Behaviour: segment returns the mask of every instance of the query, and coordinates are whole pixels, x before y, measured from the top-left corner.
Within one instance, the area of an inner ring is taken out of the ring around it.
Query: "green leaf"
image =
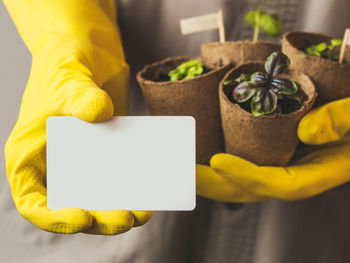
[[[226,86],[232,86],[237,85],[237,81],[232,79],[228,79],[224,81],[223,85]]]
[[[281,52],[273,52],[267,59],[265,63],[265,69],[267,73],[271,76],[276,76],[276,75],[284,73],[288,71],[290,65],[290,61],[288,57],[284,54]]]
[[[309,46],[306,50],[307,54],[319,57],[321,57],[321,53],[316,49],[316,45],[311,45],[313,46]]]
[[[337,46],[342,45],[342,40],[338,39],[331,39],[331,44],[333,47]]]
[[[298,90],[298,85],[293,81],[286,79],[274,79],[271,81],[271,85],[273,89],[273,91],[278,92],[284,95],[291,95],[295,94]]]
[[[245,19],[245,21],[253,28],[255,27],[256,19],[256,12],[258,11],[250,11],[246,14]]]
[[[198,75],[202,74],[203,70],[203,67],[202,66],[198,67],[197,66],[193,66],[189,68],[188,67],[187,74],[184,78],[185,79],[193,78],[194,77]]]
[[[323,43],[318,43],[320,44],[316,45],[316,50],[320,52],[321,52],[327,49],[328,47],[328,46],[325,42],[321,42]]]
[[[169,75],[171,81],[175,81],[179,80],[192,78],[196,76],[201,75],[203,72],[203,66],[201,61],[197,60],[190,60],[181,64],[175,69],[170,71],[168,75]]]
[[[332,39],[330,45],[327,45],[327,43],[323,42],[320,43],[315,45],[312,45],[306,48],[306,53],[310,55],[319,57],[333,60],[337,60],[339,59],[339,55],[334,53],[334,47],[338,46],[342,44],[342,40],[336,39]]]
[[[247,74],[241,73],[241,75],[235,79],[226,79],[223,84],[225,86],[235,86],[240,83],[244,82],[249,81],[250,77],[249,78],[249,74]]]
[[[272,38],[275,38],[281,35],[283,31],[283,25],[281,17],[277,14],[272,14],[262,13],[260,19],[260,25],[263,30]]]
[[[256,90],[254,85],[251,83],[247,81],[238,84],[238,86],[234,88],[233,93],[233,97],[238,103],[242,103],[247,101],[254,95]]]
[[[264,89],[258,89],[255,94],[251,101],[251,106],[252,114],[255,116],[259,116],[264,114],[268,114],[273,112],[276,110],[278,99],[276,94],[270,90]]]
[[[275,38],[281,35],[283,31],[283,25],[281,17],[277,14],[273,13],[268,13],[263,10],[259,9],[257,10],[248,12],[245,17],[245,21],[254,29],[254,28],[256,24],[256,19],[258,15],[259,17],[259,25],[271,38]]]
[[[248,74],[241,73],[241,75],[237,78],[234,80],[239,83],[246,81],[249,81],[250,78]]]

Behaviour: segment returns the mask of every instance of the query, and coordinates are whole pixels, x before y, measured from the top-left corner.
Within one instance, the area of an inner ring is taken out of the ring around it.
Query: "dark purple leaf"
[[[255,93],[256,88],[255,87],[252,83],[246,81],[241,83],[234,88],[233,93],[233,98],[239,103],[245,102],[246,101],[250,99]]]
[[[276,94],[273,91],[265,89],[259,88],[256,92],[254,96],[251,101],[251,106],[252,114],[255,116],[259,116],[264,114],[268,114],[274,112],[277,106],[278,99]]]
[[[284,95],[291,95],[295,94],[298,90],[298,85],[294,82],[290,80],[284,79],[272,79],[271,83],[271,87],[274,92],[278,92]]]
[[[284,54],[281,52],[273,52],[267,59],[265,63],[265,69],[267,73],[271,76],[275,76],[279,74],[281,74],[287,72],[289,68],[290,62],[289,58]]]
[[[269,82],[269,77],[267,75],[260,72],[257,72],[251,75],[251,79],[250,79],[253,84],[257,86],[267,86]]]

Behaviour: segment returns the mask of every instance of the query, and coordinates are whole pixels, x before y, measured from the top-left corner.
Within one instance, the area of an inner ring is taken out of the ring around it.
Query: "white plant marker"
[[[339,63],[343,63],[344,58],[347,45],[350,45],[350,30],[349,28],[345,30],[344,36],[341,48],[339,59]]]
[[[180,26],[181,32],[184,36],[185,35],[208,30],[217,29],[219,30],[219,38],[221,43],[225,42],[225,33],[224,22],[223,13],[221,9],[220,8],[218,12],[205,15],[188,18],[180,20]]]

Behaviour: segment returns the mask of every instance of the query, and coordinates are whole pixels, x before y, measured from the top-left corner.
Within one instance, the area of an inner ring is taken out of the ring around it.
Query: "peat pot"
[[[317,95],[314,84],[307,75],[299,71],[291,70],[286,74],[282,74],[277,77],[286,78],[292,80],[299,84],[301,89],[305,96],[303,104],[299,110],[287,114],[275,113],[267,115],[255,116],[245,110],[237,103],[233,103],[230,99],[232,95],[233,87],[224,86],[223,84],[226,79],[234,79],[240,76],[241,73],[250,74],[259,71],[264,72],[264,62],[247,62],[236,67],[228,72],[224,79],[220,82],[219,93],[222,123],[223,131],[224,135],[225,149],[227,153],[233,154],[248,160],[258,165],[264,165],[283,166],[288,164],[292,157],[298,144],[299,140],[297,136],[297,126],[300,119],[310,110],[314,103]]]
[[[323,34],[316,33],[296,32],[290,32],[283,35],[282,50],[291,60],[291,68],[293,68],[303,72],[311,78],[315,85],[318,93],[318,97],[316,103],[317,106],[332,101],[344,98],[350,96],[350,64],[346,63],[349,52],[347,52],[345,61],[342,65],[338,61],[333,61],[329,59],[321,58],[307,54],[305,50],[308,46],[322,42],[328,42],[333,38]]]
[[[259,61],[261,60],[265,61],[268,56],[272,53],[276,51],[281,51],[281,45],[276,43],[259,41],[258,42],[246,41],[229,41],[224,43],[216,42],[212,42],[203,44],[201,48],[201,53],[203,60],[208,66],[215,67],[222,65],[229,64],[237,65],[249,61]]]
[[[141,88],[151,114],[163,116],[193,116],[196,121],[196,153],[197,163],[207,164],[214,153],[223,152],[223,139],[221,125],[218,92],[219,83],[229,69],[229,65],[216,68],[211,68],[203,63],[209,71],[191,79],[175,81],[168,81],[166,77],[170,70],[174,69],[180,64],[191,59],[187,57],[173,57],[145,66],[137,75],[137,80]]]

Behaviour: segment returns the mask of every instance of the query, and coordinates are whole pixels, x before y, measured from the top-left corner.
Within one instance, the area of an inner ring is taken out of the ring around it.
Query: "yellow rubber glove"
[[[299,138],[305,143],[311,145],[300,149],[296,154],[296,160],[289,167],[268,167],[258,166],[241,158],[228,154],[218,154],[213,156],[210,163],[210,167],[197,166],[197,181],[199,194],[212,199],[235,202],[253,201],[252,194],[259,201],[269,198],[275,198],[285,200],[298,200],[313,196],[350,181],[350,134],[346,135],[350,130],[350,98],[340,100],[330,103],[314,110],[305,116],[299,124],[298,131]],[[229,186],[223,187],[224,191],[220,191],[220,187],[214,183],[214,179],[209,178],[210,173],[216,173],[218,181],[227,180]],[[200,189],[204,184],[208,190]],[[231,198],[230,193],[228,189],[232,189]],[[225,194],[225,198],[220,197]]]
[[[230,179],[227,179],[222,176],[221,172],[214,169],[205,165],[197,164],[196,169],[196,193],[201,196],[210,199],[223,202],[247,203],[254,202],[259,202],[267,200],[268,198],[263,196],[254,194],[238,184],[232,183]],[[212,159],[218,155],[214,155]]]
[[[74,233],[82,231],[89,233],[113,235],[127,231],[132,227],[144,224],[151,218],[152,212],[135,212],[122,210],[102,211],[87,211],[76,208],[53,210],[47,209],[46,188],[46,120],[48,116],[72,115],[89,122],[104,121],[111,117],[115,108],[117,115],[126,115],[128,111],[129,68],[125,60],[118,30],[115,23],[116,19],[114,1],[73,0],[7,0],[5,3],[22,37],[32,54],[32,70],[23,97],[18,120],[5,146],[5,154],[7,174],[15,204],[20,214],[31,223],[44,230],[59,233]]]

